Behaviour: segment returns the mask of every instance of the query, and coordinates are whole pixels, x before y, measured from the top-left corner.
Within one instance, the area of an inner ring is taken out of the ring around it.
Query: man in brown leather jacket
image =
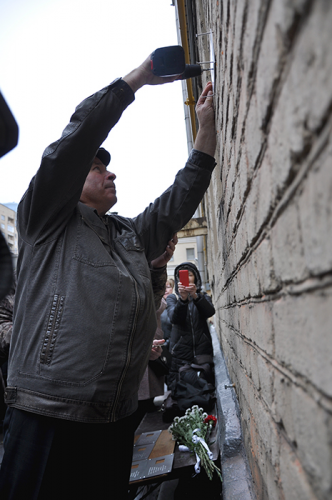
[[[105,213],[116,203],[115,174],[107,170],[110,155],[100,146],[125,109],[134,99],[134,93],[145,84],[152,85],[174,80],[153,76],[149,57],[142,65],[85,100],[77,108],[61,138],[45,150],[40,167],[18,207],[19,254],[15,313],[5,400],[9,407],[4,458],[0,474],[0,499],[99,498],[105,496],[118,499],[125,498],[130,470],[133,435],[133,414],[137,406],[137,390],[149,358],[156,322],[150,271],[161,274],[164,268],[151,269],[150,263],[162,253],[173,234],[188,222],[207,189],[214,166],[215,134],[211,84],[207,85],[197,105],[197,113],[200,126],[194,147],[184,168],[177,174],[174,184],[141,214],[131,219]]]

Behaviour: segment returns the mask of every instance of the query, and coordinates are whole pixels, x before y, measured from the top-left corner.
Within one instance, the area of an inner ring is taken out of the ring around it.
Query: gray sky
[[[20,132],[18,147],[0,159],[0,203],[18,202],[39,166],[42,154],[47,145],[59,138],[76,106],[85,98],[137,66],[156,48],[176,44],[175,9],[169,0],[122,0],[1,0],[0,15],[0,57],[1,63],[0,88],[18,123]],[[136,100],[125,112],[117,126],[112,130],[104,145],[112,154],[112,161],[109,168],[118,176],[116,182],[118,202],[113,209],[125,216],[135,216],[171,184],[177,171],[184,166],[187,156],[187,151],[181,82],[175,82],[164,86],[145,87],[136,93]]]

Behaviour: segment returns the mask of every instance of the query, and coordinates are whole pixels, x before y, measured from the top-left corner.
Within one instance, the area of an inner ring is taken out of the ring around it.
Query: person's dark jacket
[[[168,314],[166,308],[161,315],[161,326],[163,333],[163,337],[169,347],[169,345],[172,327],[172,325],[169,319]]]
[[[194,264],[187,262],[176,267],[174,272],[175,286],[175,292],[178,293],[179,269],[187,269],[193,272],[196,278],[195,282],[197,289],[198,298],[194,300],[190,297],[186,302],[174,294],[170,294],[167,298],[167,311],[170,321],[173,325],[171,333],[170,350],[172,357],[172,363],[171,370],[168,380],[171,386],[180,367],[186,364],[190,364],[199,362],[203,355],[212,356],[213,352],[211,337],[207,323],[207,319],[215,314],[215,309],[210,298],[206,293],[201,291],[201,279],[199,271]]]
[[[8,295],[3,298],[0,302],[0,367],[6,362],[8,361],[8,356],[12,333],[13,327],[13,316],[14,300],[16,283],[15,278],[13,284],[9,291]]]
[[[215,161],[209,155],[193,150],[184,169],[179,172],[173,185],[142,213],[134,219],[111,215],[101,219],[96,210],[79,202],[84,183],[98,149],[127,106],[134,100],[134,93],[123,80],[118,80],[83,101],[77,108],[61,138],[45,150],[40,167],[18,207],[19,256],[17,267],[18,278],[14,311],[14,323],[9,362],[8,383],[5,398],[7,405],[48,416],[87,422],[110,422],[130,415],[137,408],[137,390],[149,358],[152,341],[156,328],[156,317],[148,263],[163,253],[170,238],[190,219],[209,184]]]

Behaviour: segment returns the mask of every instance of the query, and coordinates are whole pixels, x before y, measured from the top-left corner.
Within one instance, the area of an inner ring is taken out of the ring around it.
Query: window
[[[3,215],[1,215],[1,220],[5,220],[5,216]]]
[[[8,223],[10,224],[14,224],[15,220],[14,222],[14,219],[8,216]]]
[[[1,223],[1,228],[4,229],[5,229],[5,224]]]
[[[8,224],[7,227],[8,232],[10,232],[14,233],[14,227]]]
[[[196,259],[195,258],[195,249],[193,248],[187,248],[186,251],[186,258],[188,261]]]

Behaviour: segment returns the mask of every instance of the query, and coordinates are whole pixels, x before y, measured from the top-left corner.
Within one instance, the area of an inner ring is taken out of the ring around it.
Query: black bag
[[[213,385],[208,383],[207,381],[201,378],[197,378],[192,384],[192,381],[180,380],[176,385],[173,396],[177,403],[180,411],[185,412],[186,409],[192,407],[193,405],[197,405],[207,412],[212,411],[216,400],[214,393],[215,389]]]
[[[174,417],[178,416],[182,416],[186,413],[185,412],[181,412],[176,401],[172,398],[171,394],[170,393],[164,401],[161,409],[162,413],[162,418],[164,422],[169,423],[173,421]]]
[[[163,422],[171,422],[175,416],[183,416],[187,408],[197,405],[202,408],[207,412],[211,412],[214,407],[216,399],[215,394],[215,387],[202,378],[197,377],[197,372],[196,375],[196,379],[193,381],[189,371],[187,372],[182,372],[180,380],[176,384],[172,393],[168,396],[164,402],[162,410],[163,412]]]
[[[149,360],[149,366],[158,377],[168,375],[171,365],[172,356],[169,351],[166,345],[162,349],[162,353],[160,357],[155,360]]]
[[[161,357],[160,357],[155,360],[149,360],[149,366],[155,374],[159,377],[167,375],[169,372],[169,368],[167,364],[163,359],[161,354]]]

